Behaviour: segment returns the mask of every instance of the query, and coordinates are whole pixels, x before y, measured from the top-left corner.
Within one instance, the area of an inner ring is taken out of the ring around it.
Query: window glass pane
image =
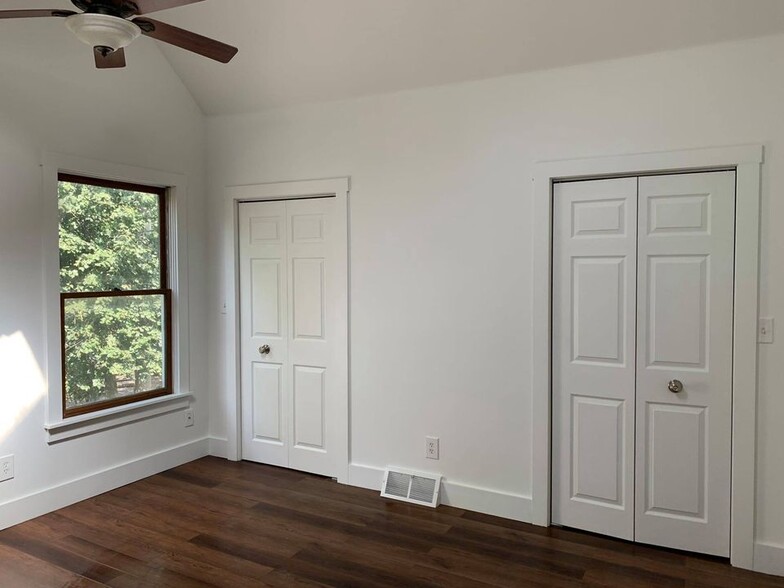
[[[60,275],[62,292],[88,292],[120,290],[145,290],[162,288],[160,258],[160,222],[159,195],[69,182],[59,182],[60,242]]]
[[[164,348],[164,298],[161,294],[96,298],[64,298],[65,392],[65,410],[162,389],[165,381]]]

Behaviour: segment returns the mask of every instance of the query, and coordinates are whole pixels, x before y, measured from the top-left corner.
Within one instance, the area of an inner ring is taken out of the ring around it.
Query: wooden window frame
[[[160,287],[156,289],[112,291],[78,292],[63,293],[60,289],[60,346],[62,389],[62,413],[64,419],[143,401],[173,394],[173,336],[172,313],[172,293],[169,280],[169,249],[167,188],[97,178],[60,172],[58,176],[58,187],[61,182],[73,183],[157,195],[159,204]],[[66,397],[66,358],[65,305],[67,300],[81,299],[120,298],[134,296],[163,296],[163,320],[164,338],[163,361],[164,374],[163,387],[153,390],[76,407],[68,408]]]

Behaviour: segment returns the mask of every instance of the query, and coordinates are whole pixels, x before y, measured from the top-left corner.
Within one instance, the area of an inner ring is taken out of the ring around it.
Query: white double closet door
[[[347,464],[347,234],[345,210],[340,210],[336,198],[314,198],[310,199],[240,203],[238,216],[241,343],[242,459],[335,477],[344,477]]]
[[[728,171],[559,183],[554,186],[553,301],[553,470],[552,519],[554,523],[645,543],[728,557],[730,532],[735,173]]]

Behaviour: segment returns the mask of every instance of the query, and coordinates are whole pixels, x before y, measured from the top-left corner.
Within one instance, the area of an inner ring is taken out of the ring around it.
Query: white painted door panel
[[[287,216],[291,234],[289,246],[288,263],[290,289],[289,344],[291,384],[291,405],[289,416],[291,443],[289,455],[291,468],[335,477],[347,443],[347,373],[346,369],[347,317],[346,221],[336,211],[335,198],[290,200],[287,204]]]
[[[722,556],[729,556],[730,517],[732,386],[732,338],[735,178],[733,171],[640,178],[639,212],[636,458],[636,541]],[[683,391],[675,394],[667,388],[671,379],[683,382]]]
[[[288,348],[286,254],[287,229],[286,218],[286,205],[283,201],[254,204],[241,204],[239,218],[241,349],[241,363],[243,458],[284,467],[288,463],[287,430],[285,411],[287,382],[285,366],[288,360]],[[268,355],[262,355],[258,349],[267,344],[271,350]]]
[[[239,216],[241,316],[242,454],[244,459],[337,477],[344,478],[347,459],[347,226],[334,197],[285,201],[241,203]],[[266,344],[270,350],[267,355],[259,352]]]
[[[635,322],[637,188],[636,177],[596,181],[563,183],[554,186],[553,312],[553,467],[552,518],[555,523],[631,540],[634,532],[633,481],[634,462]]]
[[[555,184],[554,190],[553,267],[553,522],[636,541],[722,556],[729,555],[731,474],[732,356],[735,172],[713,172]],[[670,380],[683,382],[683,392],[671,392]]]

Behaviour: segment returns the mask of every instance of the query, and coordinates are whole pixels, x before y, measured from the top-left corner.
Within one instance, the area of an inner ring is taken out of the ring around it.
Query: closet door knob
[[[270,346],[266,344],[260,347],[259,348],[259,352],[261,355],[265,355],[269,354],[271,350]]]
[[[679,393],[683,391],[684,387],[681,381],[675,379],[668,382],[668,388],[670,392],[675,393]]]

